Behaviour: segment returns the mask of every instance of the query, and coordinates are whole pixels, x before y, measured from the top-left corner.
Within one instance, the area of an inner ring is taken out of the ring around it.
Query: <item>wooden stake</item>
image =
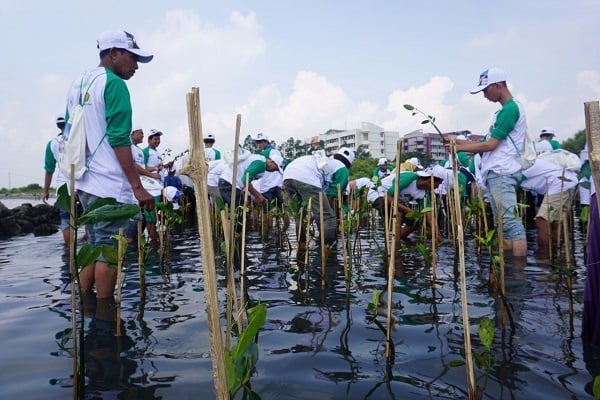
[[[469,320],[465,262],[464,241],[462,218],[456,218],[456,239],[458,243],[459,271],[460,276],[461,300],[465,354],[467,381],[469,393],[469,399],[474,399],[476,391],[472,350],[470,336],[470,325]],[[456,153],[456,141],[452,137],[450,144],[451,159],[453,164],[453,185],[455,189],[459,188],[458,175],[458,167]],[[455,217],[461,214],[460,201],[460,195],[459,190],[454,190],[453,193],[454,197],[453,201]]]
[[[124,254],[122,246],[123,228],[120,228],[118,233],[117,250],[117,285],[116,308],[116,336],[119,337],[121,336],[121,326],[120,322],[121,316],[121,309],[122,287],[122,277],[123,255]]]
[[[79,290],[78,273],[77,268],[75,263],[76,247],[75,212],[76,214],[75,197],[75,191],[74,164],[71,164],[70,173],[70,216],[69,229],[70,233],[69,250],[69,265],[71,277],[70,281],[71,297],[71,310],[72,316],[71,320],[72,324],[72,348],[73,390],[73,400],[79,399],[78,393],[79,387],[78,354],[77,316],[76,293],[80,292],[80,297],[84,295]],[[83,302],[83,297],[80,301],[81,305]]]
[[[395,272],[396,234],[396,224],[400,223],[397,217],[399,190],[401,149],[402,141],[398,139],[397,143],[396,166],[396,175],[394,179],[394,195],[392,211],[392,224],[393,228],[392,235],[393,239],[390,244],[390,252],[387,273],[387,307],[386,330],[386,357],[389,358],[392,353],[391,345],[392,341],[391,336],[391,328],[393,323],[392,316],[393,291]]]
[[[319,191],[319,201],[320,223],[320,232],[321,254],[321,265],[322,283],[322,287],[325,287],[326,282],[325,279],[326,250],[325,247],[325,238],[324,215],[324,207],[323,203],[324,199],[323,191]]]
[[[195,191],[197,220],[200,237],[204,282],[204,288],[211,355],[216,399],[229,399],[228,387],[226,379],[227,375],[225,365],[223,341],[220,322],[220,313],[218,301],[216,272],[208,202],[207,181],[207,165],[205,161],[200,111],[199,88],[193,88],[187,95],[188,122],[190,135],[190,156],[187,165],[179,171],[190,177],[194,184]]]

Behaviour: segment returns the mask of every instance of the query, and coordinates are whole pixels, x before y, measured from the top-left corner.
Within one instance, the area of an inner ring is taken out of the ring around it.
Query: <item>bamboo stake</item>
[[[498,216],[498,223],[497,221],[498,229],[498,246],[499,256],[498,275],[496,285],[500,292],[501,299],[505,299],[504,271],[504,256],[503,258],[504,247],[503,230],[502,203],[500,199],[497,204]],[[506,329],[506,311],[504,307],[501,307],[501,323],[502,329]]]
[[[592,176],[596,190],[600,190],[600,101],[591,101],[584,103],[585,116],[586,120],[586,133],[589,158],[591,168]],[[597,193],[596,197],[599,209],[600,211],[600,193]]]
[[[308,277],[309,249],[308,245],[310,242],[310,227],[312,215],[311,209],[312,203],[312,197],[308,198],[307,209],[306,236],[306,250],[304,256],[305,267],[306,277],[306,281],[308,284]]]
[[[431,214],[431,247],[432,255],[431,259],[432,269],[432,282],[435,283],[436,281],[436,275],[437,259],[436,254],[438,222],[437,221],[437,202],[435,190],[434,185],[434,176],[431,174],[430,179],[431,188],[430,191],[431,203],[430,205],[432,209]]]
[[[122,283],[123,250],[122,245],[123,229],[124,228],[120,228],[118,234],[119,239],[117,243],[117,285],[116,308],[116,336],[119,337],[121,336],[121,323],[120,325],[121,314]]]
[[[79,379],[77,360],[78,360],[78,351],[77,318],[76,295],[79,284],[77,280],[78,275],[75,262],[76,248],[75,214],[76,210],[75,205],[75,191],[74,164],[72,164],[70,170],[70,215],[69,230],[70,234],[69,247],[69,265],[71,277],[70,283],[71,295],[71,308],[72,316],[71,321],[73,353],[72,365],[73,373],[73,400],[78,399]]]
[[[386,339],[386,356],[388,359],[391,355],[391,337],[392,315],[393,286],[395,274],[395,270],[396,234],[396,224],[400,224],[397,216],[399,192],[400,168],[401,149],[402,141],[398,139],[397,143],[396,166],[396,175],[394,179],[394,195],[392,211],[393,230],[392,235],[393,239],[390,245],[391,251],[390,251],[387,274],[387,290],[388,294],[387,298]]]
[[[343,207],[341,192],[341,188],[338,184],[337,191],[338,203],[340,219],[341,223],[341,241],[342,253],[344,269],[344,276],[346,281],[350,280],[349,279],[349,275],[347,257],[347,252],[345,240],[344,224],[345,218],[344,214]],[[352,198],[352,192],[349,197]]]
[[[469,399],[474,399],[476,390],[475,385],[475,379],[472,352],[470,336],[470,327],[468,309],[467,289],[466,282],[466,274],[463,230],[462,219],[456,218],[456,230],[457,234],[456,239],[458,243],[459,268],[461,292],[461,301],[463,324],[463,330],[465,350],[465,359],[466,365],[467,381],[469,392]],[[450,139],[451,158],[453,165],[453,185],[455,189],[459,187],[456,151],[456,143],[455,139]],[[458,190],[453,190],[454,200],[454,210],[456,215],[460,215],[460,194]]]
[[[216,399],[224,400],[229,398],[224,355],[224,350],[221,331],[219,306],[218,301],[216,271],[208,203],[207,180],[207,165],[205,161],[202,140],[202,131],[199,96],[199,90],[196,86],[187,96],[188,121],[190,136],[190,157],[187,165],[179,172],[189,176],[194,183],[197,215],[202,257],[206,308],[209,331],[209,335]]]
[[[138,264],[139,273],[140,295],[141,299],[145,298],[146,293],[145,280],[144,252],[142,244],[142,232],[143,234],[142,225],[142,221],[140,218],[137,222],[137,232]]]
[[[237,304],[244,304],[244,299],[243,297],[245,292],[244,290],[245,262],[245,257],[243,256],[245,253],[245,241],[246,225],[247,213],[245,205],[248,203],[248,197],[249,193],[247,189],[249,182],[249,174],[247,173],[244,180],[245,181],[246,189],[244,193],[244,200],[242,210],[242,223],[241,244],[240,253],[242,256],[240,262],[240,269],[241,273],[240,284],[240,300]],[[245,314],[241,312],[237,312],[238,320],[237,318],[238,330],[241,332],[244,326],[243,315]]]
[[[321,261],[322,287],[325,287],[326,282],[325,279],[326,249],[325,251],[325,238],[324,215],[324,209],[323,200],[324,198],[322,190],[319,193],[319,202],[320,224],[320,233],[321,255]]]

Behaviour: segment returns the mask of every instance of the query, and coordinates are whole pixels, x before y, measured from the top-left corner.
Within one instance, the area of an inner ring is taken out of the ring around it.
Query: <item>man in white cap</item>
[[[400,171],[404,171],[415,172],[424,169],[420,161],[417,157],[412,157],[400,164]]]
[[[162,184],[160,183],[161,177],[158,172],[153,172],[153,168],[147,168],[145,161],[145,157],[143,151],[138,145],[143,142],[144,133],[143,128],[139,125],[134,125],[131,134],[131,142],[132,140],[131,150],[136,170],[140,176],[142,184],[147,191],[154,196],[156,202],[156,197],[160,195]],[[156,230],[156,214],[155,210],[149,211],[142,209],[143,213],[144,227],[147,229],[150,239],[156,243],[158,239],[158,234]],[[137,221],[140,217],[136,217],[133,221],[130,221],[128,228],[126,232],[127,241],[131,243],[135,241],[137,237]],[[131,201],[135,201],[134,197]]]
[[[207,162],[219,160],[221,159],[221,152],[213,147],[215,142],[215,136],[213,132],[208,132],[203,134],[203,140],[205,147],[205,159]]]
[[[283,181],[283,173],[284,163],[282,154],[270,141],[267,135],[262,132],[254,134],[253,138],[256,144],[260,154],[269,159],[273,160],[279,167],[276,171],[266,171],[260,180],[260,191],[263,197],[267,198],[267,203],[262,206],[265,213],[266,225],[269,229],[272,225],[272,216],[268,212],[273,206],[283,211],[283,195],[282,191]],[[286,218],[286,227],[288,222]]]
[[[42,199],[45,204],[49,198],[49,191],[53,175],[55,171],[57,172],[55,185],[57,192],[59,188],[67,183],[67,179],[63,174],[59,168],[56,168],[59,157],[59,150],[64,140],[65,120],[64,112],[56,116],[56,125],[60,132],[51,140],[47,144],[45,151],[44,169],[45,171],[43,193]],[[68,246],[70,242],[70,231],[69,227],[70,219],[70,213],[65,210],[59,210],[60,221],[60,229],[62,233],[65,246]]]
[[[522,168],[518,160],[525,139],[527,123],[524,108],[519,102],[514,100],[512,95],[507,86],[507,73],[498,68],[489,68],[480,74],[478,85],[470,93],[475,94],[483,91],[484,97],[490,101],[499,103],[503,106],[497,113],[488,133],[485,137],[485,141],[477,142],[457,140],[456,151],[464,151],[474,153],[482,153],[480,174],[490,197],[492,209],[497,226],[499,217],[503,219],[503,232],[506,243],[505,249],[511,251],[514,257],[525,257],[527,253],[527,245],[525,228],[521,220],[517,215],[518,204],[516,191],[522,176],[521,172]],[[501,202],[502,210],[498,210],[497,204]]]
[[[66,121],[77,106],[82,105],[85,113],[87,146],[96,150],[86,172],[76,181],[75,188],[85,211],[96,201],[103,198],[113,198],[118,203],[130,203],[133,194],[142,207],[151,210],[155,205],[153,196],[144,189],[134,165],[131,151],[132,111],[129,92],[125,81],[131,78],[138,68],[138,63],[146,63],[152,60],[152,55],[140,49],[133,35],[125,31],[109,31],[100,35],[97,41],[100,61],[99,66],[88,71],[74,80],[67,95],[67,110]],[[101,319],[114,319],[114,291],[117,273],[116,268],[111,268],[101,254],[92,264],[83,268],[79,275],[81,285],[89,302],[93,297],[93,288],[95,285],[98,302],[96,316]],[[113,235],[117,234],[120,228],[127,228],[128,219],[111,222],[104,222],[88,225],[89,234],[94,246],[113,245]]]
[[[325,157],[324,152],[320,151],[315,152],[311,155],[302,156],[290,162],[284,170],[283,177],[283,184],[290,201],[298,205],[305,204],[311,199],[311,211],[316,223],[320,226],[320,212],[319,193],[323,193],[323,215],[324,223],[323,230],[326,245],[333,245],[337,240],[337,222],[335,213],[328,198],[337,198],[338,187],[343,194],[349,181],[349,170],[355,158],[355,154],[352,149],[345,147],[340,147],[332,158]],[[306,225],[298,219],[296,223],[298,246],[299,251],[306,250]]]
[[[385,158],[379,158],[377,165],[374,169],[372,174],[373,178],[377,178],[379,181],[385,177],[389,175],[392,168],[389,164],[388,166],[388,160]]]
[[[561,147],[560,143],[554,139],[555,135],[555,132],[553,127],[548,126],[541,129],[539,137],[539,141],[535,142],[534,145],[537,155],[557,149],[560,149]]]
[[[411,213],[416,206],[422,208],[428,205],[426,202],[429,198],[430,193],[432,189],[436,189],[446,179],[447,174],[442,167],[436,165],[433,169],[418,170],[417,172],[407,171],[401,171],[399,177],[398,184],[398,189],[397,216],[395,230],[395,239],[398,244],[403,239],[415,230],[417,221],[410,217]],[[382,182],[382,186],[387,192],[387,202],[392,207],[396,191],[396,174],[392,174]],[[430,228],[433,232],[434,223],[431,211],[424,214]],[[439,230],[435,229],[436,234],[441,240]]]

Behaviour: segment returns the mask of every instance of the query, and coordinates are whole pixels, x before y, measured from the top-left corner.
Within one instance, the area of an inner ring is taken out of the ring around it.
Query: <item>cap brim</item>
[[[140,49],[124,49],[136,55],[137,57],[138,62],[144,63],[148,63],[153,60],[153,55],[146,52]]]
[[[489,86],[490,85],[480,85],[474,88],[474,89],[469,92],[472,94],[476,94],[480,92]]]

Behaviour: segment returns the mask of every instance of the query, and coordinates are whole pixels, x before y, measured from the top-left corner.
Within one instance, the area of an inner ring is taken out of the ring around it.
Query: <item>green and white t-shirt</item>
[[[511,99],[495,114],[495,118],[489,132],[485,135],[485,140],[492,138],[499,140],[500,144],[492,151],[484,152],[482,156],[481,167],[481,175],[485,181],[487,176],[487,172],[492,171],[499,174],[510,175],[520,171],[522,167],[518,161],[520,148],[522,149],[527,127],[525,113],[521,104],[513,99]]]
[[[112,71],[103,67],[99,67],[87,72],[73,82],[69,90],[67,98],[67,110],[66,121],[70,112],[79,102],[81,92],[84,104],[85,124],[87,139],[88,157],[94,152],[93,158],[89,164],[89,169],[76,183],[77,189],[103,198],[114,198],[119,202],[128,203],[133,195],[131,186],[125,175],[113,149],[115,147],[129,147],[131,143],[130,135],[132,126],[132,110],[129,91],[124,80],[119,77]]]

